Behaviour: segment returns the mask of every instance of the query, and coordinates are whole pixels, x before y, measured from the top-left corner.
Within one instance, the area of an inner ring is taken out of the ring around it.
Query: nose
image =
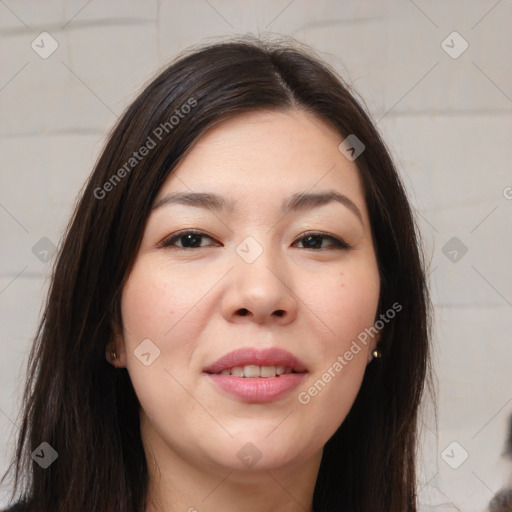
[[[229,322],[251,322],[259,324],[273,324],[285,325],[293,322],[297,314],[297,298],[293,290],[293,278],[284,260],[269,250],[265,250],[254,262],[248,263],[235,254],[234,261],[235,268],[229,273],[229,283],[222,300],[222,314]]]

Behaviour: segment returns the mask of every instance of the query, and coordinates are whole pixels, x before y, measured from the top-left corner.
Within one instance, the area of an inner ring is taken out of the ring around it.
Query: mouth
[[[305,364],[292,354],[282,349],[276,348],[261,350],[253,348],[241,348],[225,355],[212,364],[203,369],[203,372],[209,376],[218,389],[245,402],[261,403],[276,400],[285,396],[298,386],[308,372]]]
[[[276,347],[264,349],[258,349],[251,347],[246,347],[235,350],[226,354],[213,363],[203,369],[203,372],[213,374],[233,375],[238,377],[255,378],[259,377],[268,378],[293,373],[303,373],[307,371],[305,364],[297,357],[288,351]]]
[[[300,371],[298,372],[288,366],[265,365],[261,366],[253,364],[233,367],[213,374],[216,375],[230,375],[245,378],[267,378],[280,377],[281,375],[285,375],[293,373],[306,373]]]

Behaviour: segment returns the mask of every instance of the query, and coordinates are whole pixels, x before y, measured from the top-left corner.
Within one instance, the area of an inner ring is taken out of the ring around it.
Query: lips
[[[210,374],[219,374],[224,371],[236,368],[251,366],[283,368],[288,369],[295,373],[302,373],[306,372],[306,366],[302,361],[289,352],[279,348],[275,347],[267,349],[261,350],[253,348],[241,348],[231,352],[223,356],[212,364],[206,367],[203,371]]]
[[[212,364],[202,370],[220,390],[245,402],[259,403],[273,401],[285,396],[298,386],[307,373],[306,365],[292,354],[282,349],[274,348],[259,350],[252,348],[241,348],[225,355]]]

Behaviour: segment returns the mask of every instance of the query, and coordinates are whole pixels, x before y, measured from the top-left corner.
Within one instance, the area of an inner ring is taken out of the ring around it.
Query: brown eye
[[[202,232],[194,230],[185,230],[174,234],[162,241],[159,245],[161,247],[175,247],[181,249],[193,249],[205,247],[210,246],[202,244],[203,239],[213,240],[211,237]]]
[[[334,248],[338,249],[347,250],[351,248],[347,243],[333,236],[323,233],[316,232],[312,233],[309,233],[299,239],[299,243],[303,242],[306,249],[325,249]],[[330,247],[322,247],[324,239],[330,241]]]

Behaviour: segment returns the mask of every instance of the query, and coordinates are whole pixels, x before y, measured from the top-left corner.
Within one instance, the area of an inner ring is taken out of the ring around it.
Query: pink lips
[[[264,366],[281,366],[290,367],[297,372],[302,372],[306,371],[305,364],[292,354],[280,348],[275,347],[273,348],[259,350],[255,348],[241,348],[233,351],[225,355],[209,366],[202,370],[207,373],[219,373],[224,370],[239,366],[253,365]]]
[[[244,401],[261,403],[276,400],[286,395],[299,385],[307,372],[305,364],[292,354],[282,349],[274,348],[259,350],[255,348],[242,348],[228,353],[203,370],[221,390]],[[281,366],[291,368],[295,373],[288,373],[273,377],[263,377],[249,378],[230,375],[220,375],[221,371],[237,367],[243,367],[248,365],[267,366]]]

